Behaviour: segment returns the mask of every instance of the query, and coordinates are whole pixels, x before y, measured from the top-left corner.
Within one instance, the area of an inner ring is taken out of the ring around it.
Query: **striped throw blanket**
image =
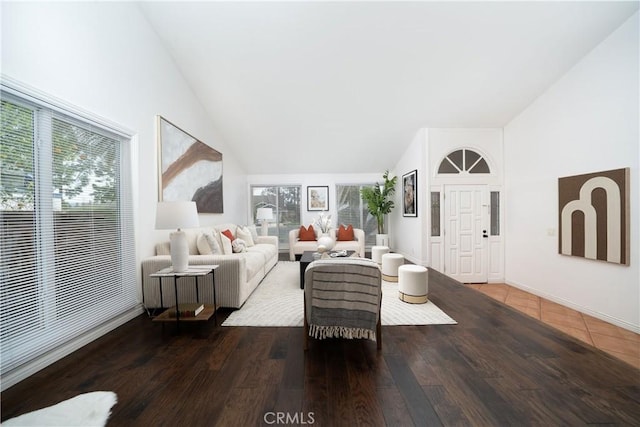
[[[337,260],[331,259],[314,261],[307,268],[305,272],[305,301],[307,309],[307,318],[309,325],[309,335],[318,339],[334,337],[347,338],[364,338],[372,340],[376,340],[376,327],[380,313],[381,289],[381,273],[377,264],[371,260],[362,258],[346,258]]]

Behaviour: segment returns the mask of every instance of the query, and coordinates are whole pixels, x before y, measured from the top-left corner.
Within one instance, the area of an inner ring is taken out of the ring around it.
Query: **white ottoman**
[[[382,255],[388,253],[389,251],[389,247],[385,246],[372,246],[371,250],[372,256],[372,260],[380,264],[382,263]]]
[[[387,253],[382,255],[382,268],[381,268],[383,280],[390,282],[398,282],[398,268],[404,264],[404,256],[400,254],[394,253]]]
[[[398,279],[399,299],[405,302],[410,303],[419,304],[426,303],[428,299],[428,272],[427,268],[417,265],[409,264],[407,265],[403,265],[398,268]]]

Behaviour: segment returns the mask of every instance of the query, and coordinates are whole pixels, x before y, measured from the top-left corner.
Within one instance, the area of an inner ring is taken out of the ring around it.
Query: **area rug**
[[[304,292],[299,286],[299,262],[280,261],[272,270],[240,309],[231,313],[221,326],[295,327],[303,325],[303,298]],[[398,296],[397,283],[383,281],[382,320],[382,325],[417,325],[458,324],[450,317],[430,301],[425,304],[410,304],[399,301]]]
[[[99,391],[82,394],[49,407],[34,411],[8,420],[2,423],[2,427],[9,426],[69,426],[98,427],[105,426],[110,415],[112,406],[117,402],[117,398],[116,394],[112,392]]]

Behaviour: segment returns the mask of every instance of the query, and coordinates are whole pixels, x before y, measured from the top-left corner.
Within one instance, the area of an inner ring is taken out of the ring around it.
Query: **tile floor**
[[[522,312],[562,331],[584,342],[610,354],[640,369],[640,335],[561,305],[508,285],[504,284],[469,284],[468,286],[477,290]]]

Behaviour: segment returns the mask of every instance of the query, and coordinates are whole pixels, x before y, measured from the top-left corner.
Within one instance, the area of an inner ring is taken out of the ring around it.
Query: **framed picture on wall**
[[[325,211],[329,210],[329,186],[307,186],[307,211]]]
[[[159,201],[196,201],[198,213],[223,213],[223,190],[222,153],[199,140],[161,116],[157,116],[157,132],[159,148]]]
[[[406,174],[402,178],[403,200],[403,216],[408,217],[417,217],[417,200],[416,196],[417,192],[417,169]]]
[[[625,265],[630,265],[630,167],[558,178],[558,195],[559,199],[558,218],[559,229],[558,250],[560,254]]]

